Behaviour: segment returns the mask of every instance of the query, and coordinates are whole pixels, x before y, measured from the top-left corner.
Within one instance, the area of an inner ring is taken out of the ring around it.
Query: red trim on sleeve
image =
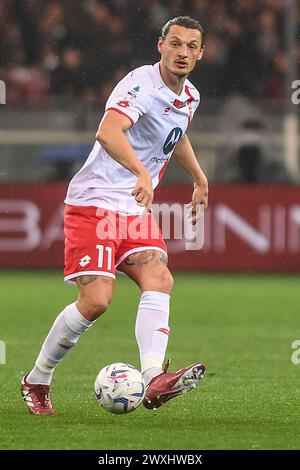
[[[193,117],[192,101],[196,100],[195,99],[190,92],[189,88],[186,84],[185,89],[186,94],[190,97],[189,98],[187,102],[187,105],[189,109],[188,125],[187,128],[189,127]]]
[[[127,117],[130,121],[133,126],[134,124],[134,123],[133,119],[124,112],[120,110],[119,109],[114,107],[109,107],[111,108],[107,108],[105,111],[113,110]]]

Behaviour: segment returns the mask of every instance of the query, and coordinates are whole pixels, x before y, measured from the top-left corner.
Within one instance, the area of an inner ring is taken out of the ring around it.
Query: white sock
[[[52,376],[54,369],[61,361],[67,353],[77,342],[81,334],[91,327],[94,322],[89,321],[81,315],[75,303],[69,305],[58,315],[43,344],[41,350],[34,367],[26,379],[31,384],[40,384],[49,385],[51,382]]]
[[[141,369],[147,386],[151,379],[161,373],[168,342],[169,331],[170,331],[168,324],[169,316],[169,305],[170,297],[168,294],[155,291],[145,291],[142,295],[140,300],[136,322],[135,333],[139,348],[140,354]]]

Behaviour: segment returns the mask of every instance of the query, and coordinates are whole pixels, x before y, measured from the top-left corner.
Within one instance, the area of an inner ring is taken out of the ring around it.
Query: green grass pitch
[[[291,361],[293,340],[300,339],[299,317],[300,299],[299,279],[295,276],[177,275],[172,300],[171,333],[167,357],[172,357],[171,369],[177,369],[199,360],[207,364],[207,375],[197,389],[173,400],[155,412],[141,407],[129,415],[113,415],[102,410],[93,396],[93,385],[96,374],[105,365],[113,362],[124,361],[139,367],[138,352],[134,336],[134,324],[139,294],[138,289],[129,280],[122,278],[117,281],[114,300],[108,311],[80,341],[56,370],[52,386],[53,402],[57,412],[57,417],[31,417],[21,399],[19,385],[23,373],[31,368],[44,338],[54,318],[63,307],[75,299],[76,289],[64,285],[59,272],[0,272],[1,305],[0,326],[0,340],[6,342],[7,363],[0,366],[0,449],[190,449],[299,449],[300,408],[299,403],[300,379],[300,365],[293,365]]]

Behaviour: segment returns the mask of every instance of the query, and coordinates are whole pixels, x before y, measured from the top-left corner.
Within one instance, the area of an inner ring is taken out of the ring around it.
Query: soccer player
[[[145,406],[155,410],[170,399],[195,387],[203,376],[206,367],[202,364],[196,363],[173,373],[163,367],[169,332],[169,303],[173,282],[172,276],[167,267],[167,249],[151,211],[153,193],[172,155],[194,180],[191,207],[191,222],[195,224],[199,214],[198,210],[200,203],[207,207],[208,195],[208,180],[199,165],[186,133],[199,102],[199,93],[187,78],[203,55],[204,47],[204,33],[200,23],[188,17],[178,17],[169,21],[162,29],[162,34],[158,41],[158,50],[161,55],[160,62],[153,65],[146,65],[135,69],[119,82],[108,99],[104,116],[99,126],[95,144],[86,162],[70,183],[65,201],[65,281],[78,284],[79,296],[77,301],[65,307],[56,319],[43,344],[33,369],[23,377],[21,385],[22,395],[31,413],[42,415],[55,415],[51,400],[49,386],[55,368],[83,334],[108,307],[112,299],[116,268],[124,273],[140,287],[141,295],[136,322],[136,337],[140,353],[141,369],[146,383]],[[138,226],[137,231],[131,229]]]

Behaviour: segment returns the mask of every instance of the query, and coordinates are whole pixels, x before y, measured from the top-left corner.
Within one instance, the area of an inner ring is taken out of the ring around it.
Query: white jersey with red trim
[[[105,110],[113,110],[127,116],[132,124],[125,134],[136,155],[148,170],[152,177],[153,189],[157,186],[166,168],[176,144],[188,128],[194,113],[200,101],[199,93],[189,80],[185,80],[182,91],[180,95],[175,94],[163,81],[160,74],[159,63],[153,65],[145,65],[130,72],[116,85],[107,102]],[[136,176],[110,157],[97,140],[92,150],[84,165],[70,182],[65,202],[70,205],[93,206],[105,208],[118,212],[128,214],[141,214],[144,209],[138,205],[131,193],[136,185]]]

